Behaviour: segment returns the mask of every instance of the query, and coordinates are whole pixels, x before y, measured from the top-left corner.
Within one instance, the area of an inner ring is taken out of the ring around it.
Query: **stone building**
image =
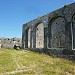
[[[14,45],[18,45],[21,46],[21,39],[19,38],[0,38],[0,49],[1,47],[4,48],[14,48]]]
[[[73,51],[74,53],[75,47],[75,3],[71,3],[73,4],[63,6],[63,7],[47,14],[41,17],[38,17],[38,18],[31,21],[25,24],[23,24],[22,33],[22,47],[23,49],[28,48],[30,48],[32,50],[42,51],[45,52],[58,54],[67,53],[71,53]]]

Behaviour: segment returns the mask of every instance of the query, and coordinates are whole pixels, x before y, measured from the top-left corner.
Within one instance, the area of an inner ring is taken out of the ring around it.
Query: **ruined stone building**
[[[22,45],[23,49],[27,48],[31,48],[29,49],[33,50],[47,52],[52,53],[61,54],[65,52],[72,51],[74,51],[75,49],[75,3],[71,3],[73,4],[63,6],[63,7],[47,14],[41,17],[38,17],[38,18],[31,21],[25,24],[23,24],[22,33]]]
[[[14,45],[18,45],[21,46],[21,39],[19,38],[0,38],[0,48],[14,48]]]

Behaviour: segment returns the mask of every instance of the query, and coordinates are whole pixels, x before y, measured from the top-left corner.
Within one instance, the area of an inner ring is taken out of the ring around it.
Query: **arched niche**
[[[72,24],[71,28],[72,34],[72,48],[75,49],[75,12],[72,17]]]
[[[30,48],[30,35],[31,37],[30,33],[31,29],[28,29],[28,48]]]
[[[50,30],[49,29],[50,41],[50,48],[64,48],[65,46],[65,22],[64,18],[60,17],[62,16],[56,16],[58,17],[53,17],[50,21],[48,26]]]
[[[44,27],[43,23],[38,23],[36,26],[36,48],[44,48]]]
[[[26,28],[25,31],[25,48],[30,48],[30,33],[31,29],[30,28]]]

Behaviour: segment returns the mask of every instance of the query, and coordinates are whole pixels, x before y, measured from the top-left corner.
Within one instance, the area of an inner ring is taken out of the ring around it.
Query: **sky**
[[[63,7],[63,6],[74,2],[74,0],[0,0],[0,37],[6,37],[11,38],[15,37],[20,38],[22,37],[22,25],[38,17],[38,16],[42,16],[59,8]]]

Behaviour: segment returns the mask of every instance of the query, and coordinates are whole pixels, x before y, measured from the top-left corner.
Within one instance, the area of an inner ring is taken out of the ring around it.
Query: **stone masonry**
[[[53,51],[56,55],[56,53],[58,54],[69,53],[67,52],[71,53],[72,50],[74,53],[75,47],[75,3],[71,3],[73,4],[63,6],[63,7],[47,14],[41,17],[38,17],[38,18],[31,21],[25,24],[23,24],[22,33],[22,47],[23,49],[28,48],[30,48],[32,50],[42,51],[44,52],[53,53]]]
[[[18,45],[21,46],[21,39],[19,38],[6,38],[2,37],[4,38],[0,38],[0,48],[14,48],[14,45]]]

